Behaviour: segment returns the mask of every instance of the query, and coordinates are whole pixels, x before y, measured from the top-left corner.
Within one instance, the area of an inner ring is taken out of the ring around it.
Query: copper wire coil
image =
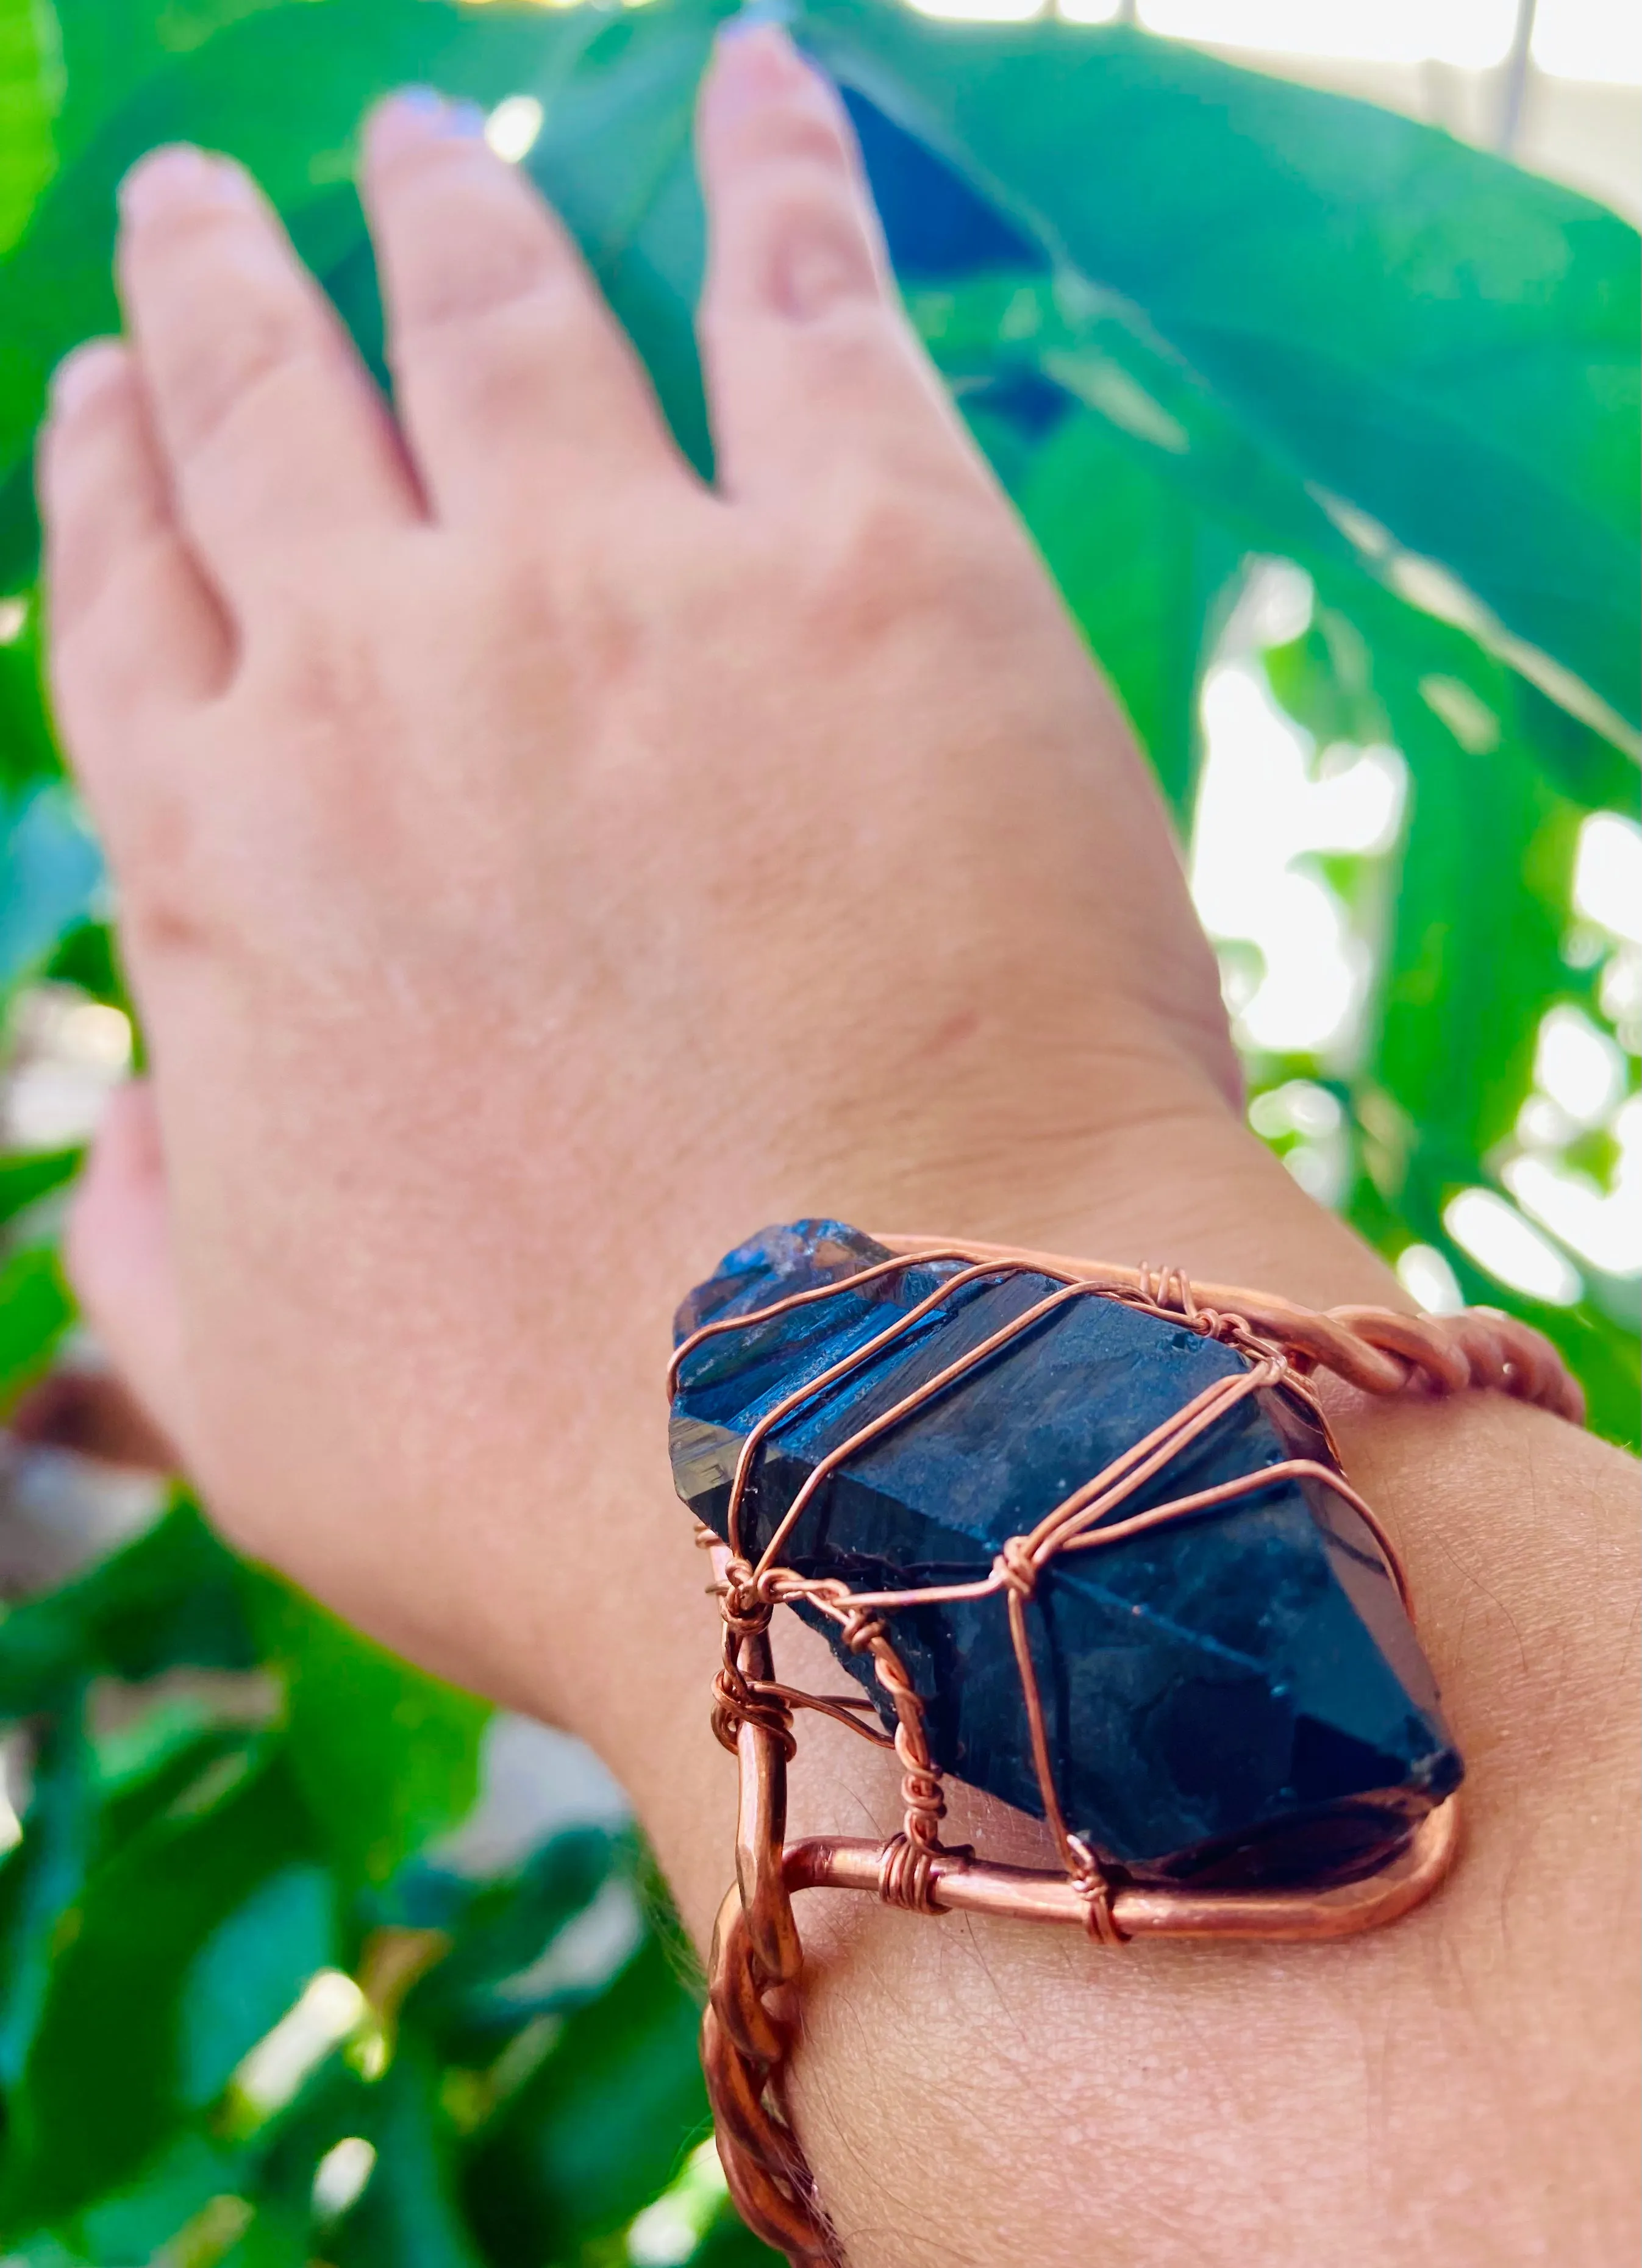
[[[855,1351],[777,1403],[747,1433],[732,1484],[725,1543],[705,1529],[724,1624],[724,1660],[715,1684],[714,1731],[738,1756],[740,1793],[736,1874],[715,1934],[701,2048],[732,2199],[754,2232],[801,2268],[842,2268],[843,2257],[792,2125],[786,2100],[803,1955],[791,1899],[801,1889],[850,1889],[924,1916],[953,1911],[1077,1926],[1105,1948],[1152,1936],[1315,1942],[1381,1926],[1412,1910],[1440,1886],[1459,1849],[1459,1810],[1453,1798],[1434,1808],[1377,1871],[1353,1882],[1244,1891],[1113,1883],[1065,1820],[1057,1789],[1027,1616],[1042,1572],[1061,1551],[1097,1550],[1288,1478],[1309,1477],[1337,1492],[1369,1526],[1406,1608],[1408,1585],[1390,1537],[1336,1469],[1299,1457],[1115,1521],[1120,1505],[1248,1395],[1274,1385],[1301,1395],[1328,1433],[1308,1379],[1319,1368],[1369,1394],[1496,1389],[1581,1423],[1584,1397],[1552,1346],[1529,1326],[1487,1308],[1442,1319],[1353,1306],[1320,1314],[1246,1287],[1194,1285],[1179,1269],[1128,1268],[952,1239],[878,1235],[889,1257],[849,1277],[703,1326],[676,1348],[666,1375],[670,1396],[688,1355],[713,1337],[862,1287],[917,1263],[958,1261],[961,1270]],[[1214,1383],[998,1550],[990,1573],[969,1583],[866,1593],[781,1566],[778,1555],[806,1508],[848,1460],[1059,1307],[1089,1295],[1116,1300],[1237,1348],[1248,1368]],[[996,1865],[941,1845],[942,1780],[926,1744],[923,1705],[889,1633],[899,1609],[1004,1594],[1044,1815],[1062,1864],[1058,1874]],[[783,1419],[874,1359],[967,1284],[1029,1271],[1058,1287],[828,1453],[799,1489],[755,1565],[741,1551],[740,1511],[760,1447]],[[884,1843],[826,1837],[785,1845],[785,1770],[797,1748],[793,1713],[812,1709],[896,1754],[902,1769],[903,1826]],[[850,1647],[867,1655],[895,1719],[893,1736],[873,1723],[866,1697],[808,1694],[775,1680],[767,1633],[775,1608],[800,1600],[836,1624]]]

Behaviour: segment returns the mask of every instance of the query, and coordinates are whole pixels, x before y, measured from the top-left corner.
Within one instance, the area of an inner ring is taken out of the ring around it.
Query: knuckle
[[[530,707],[541,707],[545,694],[560,718],[584,719],[592,730],[618,713],[634,688],[645,682],[654,641],[654,624],[636,594],[627,561],[611,558],[594,526],[576,527],[567,556],[559,558],[517,556],[497,579],[489,608],[492,629],[490,641],[512,694],[516,687]]]
[[[198,961],[210,955],[227,934],[225,925],[210,919],[197,897],[171,887],[157,887],[146,881],[129,886],[122,893],[122,933],[136,965],[151,967],[167,962]]]
[[[469,323],[497,310],[507,310],[526,301],[549,308],[578,280],[569,248],[557,242],[543,214],[512,210],[512,182],[504,182],[507,198],[475,193],[453,210],[442,203],[428,214],[408,292],[404,317],[406,330],[418,334]]]
[[[778,239],[785,232],[806,227],[835,229],[858,241],[862,234],[861,218],[847,178],[838,166],[820,163],[807,155],[786,160],[772,169],[760,193],[760,221],[768,233]]]
[[[972,579],[973,555],[969,545],[958,538],[944,489],[931,496],[926,483],[910,479],[867,479],[832,512],[814,552],[809,604],[830,633],[857,641],[878,636],[914,616],[950,613]]]
[[[342,759],[352,763],[369,758],[393,733],[393,706],[375,642],[355,621],[348,607],[337,603],[323,578],[316,578],[312,587],[270,589],[256,647],[247,656],[245,688],[251,702],[279,718],[293,755],[306,752],[328,768]]]
[[[534,434],[546,447],[555,433],[554,404],[574,400],[593,406],[607,397],[614,369],[609,340],[579,278],[571,270],[541,274],[513,296],[489,298],[417,325],[404,356],[431,373],[439,391],[471,431]]]
[[[441,387],[460,396],[465,413],[482,431],[493,418],[511,428],[524,421],[542,423],[548,381],[562,387],[580,365],[583,330],[569,291],[540,282],[526,292],[454,310],[421,329],[417,350],[425,354],[431,332],[438,340]]]
[[[792,181],[772,200],[766,219],[767,290],[772,298],[820,329],[843,309],[875,313],[881,304],[881,284],[873,247],[858,215],[833,186],[806,179]],[[853,335],[855,327],[845,321],[844,336]]]
[[[748,127],[747,157],[770,166],[810,163],[836,176],[849,162],[849,147],[843,122],[829,101],[800,95],[766,106]]]
[[[221,918],[210,859],[202,852],[197,814],[175,785],[150,784],[147,792],[133,797],[121,814],[114,846],[121,932],[137,966],[169,960],[200,958],[220,945],[232,926]]]
[[[836,418],[841,426],[859,422],[884,395],[887,382],[903,376],[896,365],[905,358],[898,316],[880,301],[840,294],[830,301],[825,311],[805,325],[802,346],[802,384],[821,414]]]
[[[244,227],[244,212],[227,209],[213,199],[175,198],[167,200],[144,214],[141,233],[129,256],[137,261],[141,271],[151,273],[182,263],[191,265],[202,256],[214,260],[225,247],[232,247]]]
[[[175,563],[175,539],[162,526],[151,526],[128,531],[119,544],[65,557],[60,548],[48,561],[47,583],[51,613],[50,668],[54,696],[60,708],[71,716],[87,688],[94,688],[98,704],[114,713],[133,713],[151,705],[156,685],[152,651],[138,630],[143,598]]]
[[[54,409],[42,430],[39,446],[42,484],[49,495],[78,482],[88,466],[96,469],[129,435],[137,399],[137,379],[127,358],[121,355],[107,359],[98,371],[95,383],[74,398],[67,410]]]
[[[232,324],[201,326],[171,377],[166,393],[180,451],[197,460],[225,443],[256,405],[315,352],[306,313],[276,305],[250,303],[239,307]]]

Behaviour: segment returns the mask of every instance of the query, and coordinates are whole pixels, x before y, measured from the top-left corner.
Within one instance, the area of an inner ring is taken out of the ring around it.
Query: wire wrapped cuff
[[[667,1374],[671,1395],[712,1342],[931,1270],[934,1289],[833,1364],[767,1403],[740,1443],[719,1532],[702,1525],[697,1539],[711,1554],[725,1638],[711,1705],[714,1734],[738,1758],[740,1796],[735,1875],[715,1933],[702,2051],[726,2177],[736,2205],[756,2234],[806,2268],[843,2260],[795,2132],[787,2094],[803,1957],[792,1899],[799,1889],[851,1889],[924,1916],[954,1911],[1073,1926],[1106,1948],[1151,1936],[1318,1941],[1384,1925],[1428,1898],[1451,1867],[1458,1846],[1457,1800],[1449,1793],[1366,1873],[1241,1887],[1135,1878],[1110,1866],[1067,1819],[1027,1618],[1038,1587],[1061,1555],[1099,1550],[1299,1479],[1347,1505],[1371,1535],[1405,1607],[1408,1588],[1392,1542],[1343,1475],[1311,1382],[1322,1370],[1370,1395],[1501,1391],[1580,1423],[1581,1394],[1548,1341],[1521,1322],[1488,1308],[1439,1318],[1355,1306],[1316,1313],[1267,1292],[1189,1281],[1177,1268],[1129,1268],[955,1239],[879,1234],[858,1241],[883,1256],[793,1293],[704,1321],[681,1336]],[[990,1568],[969,1581],[873,1589],[789,1564],[796,1532],[838,1473],[1072,1303],[1093,1297],[1218,1342],[1241,1359],[997,1550]],[[1007,1616],[1042,1810],[1060,1861],[1054,1872],[998,1865],[942,1844],[943,1773],[931,1750],[927,1702],[893,1632],[898,1612],[997,1596]],[[744,1524],[761,1458],[777,1428],[900,1346],[972,1285],[989,1288],[1021,1275],[1046,1280],[1027,1307],[838,1440],[817,1460],[755,1550]],[[821,1712],[896,1754],[902,1774],[902,1824],[887,1840],[785,1839],[786,1778],[799,1710]],[[1327,1449],[1316,1458],[1297,1456],[1125,1512],[1125,1505],[1248,1400],[1276,1389],[1307,1405]],[[877,1697],[811,1694],[777,1681],[769,1625],[782,1604],[831,1628],[836,1652],[871,1668]]]

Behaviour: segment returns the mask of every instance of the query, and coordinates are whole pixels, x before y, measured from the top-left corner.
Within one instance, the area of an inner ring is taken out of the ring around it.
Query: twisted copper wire
[[[873,1240],[895,1257],[911,1260],[1014,1261],[1059,1280],[1080,1279],[1118,1297],[1135,1294],[1138,1304],[1153,1307],[1150,1291],[1165,1277],[1175,1277],[1199,1306],[1243,1317],[1253,1330],[1283,1345],[1297,1369],[1324,1368],[1363,1392],[1396,1394],[1412,1383],[1440,1395],[1470,1388],[1493,1389],[1536,1404],[1574,1424],[1584,1422],[1583,1392],[1550,1342],[1530,1326],[1492,1307],[1471,1307],[1452,1316],[1416,1315],[1373,1307],[1344,1306],[1322,1313],[1251,1288],[1189,1283],[1181,1271],[1135,1269],[997,1244],[875,1232]],[[1183,1308],[1169,1319],[1190,1321]]]
[[[1516,1320],[1484,1309],[1442,1320],[1353,1307],[1320,1314],[1241,1287],[1196,1286],[1178,1268],[1124,1270],[1009,1248],[910,1238],[881,1238],[892,1256],[850,1277],[701,1327],[676,1349],[667,1373],[671,1395],[687,1356],[708,1339],[863,1286],[911,1264],[957,1260],[966,1266],[869,1342],[778,1403],[748,1434],[732,1483],[727,1547],[702,1531],[717,1561],[725,1649],[714,1690],[713,1729],[740,1756],[742,1796],[737,1882],[726,1897],[716,1937],[702,2051],[728,2187],[747,2224],[799,2268],[842,2268],[843,2255],[792,2125],[785,2084],[796,2037],[801,1957],[784,1860],[785,1765],[795,1751],[792,1710],[810,1707],[896,1753],[902,1770],[903,1827],[877,1850],[874,1885],[883,1902],[927,1914],[945,1911],[939,1890],[968,1857],[941,1846],[942,1780],[927,1748],[924,1706],[882,1619],[904,1607],[1004,1594],[1044,1812],[1085,1931],[1104,1947],[1127,1941],[1109,1877],[1061,1809],[1027,1617],[1044,1568],[1060,1551],[1100,1549],[1290,1478],[1313,1478],[1342,1497],[1366,1524],[1407,1606],[1407,1587],[1398,1557],[1373,1513],[1334,1467],[1296,1457],[1113,1521],[1108,1515],[1251,1393],[1278,1384],[1304,1396],[1328,1435],[1307,1376],[1321,1367],[1371,1393],[1395,1393],[1416,1381],[1435,1394],[1491,1387],[1579,1422],[1583,1396],[1548,1342]],[[1052,1508],[1028,1534],[1005,1538],[987,1576],[968,1583],[870,1593],[778,1566],[776,1555],[825,1482],[855,1454],[1075,1297],[1106,1296],[1235,1346],[1250,1366],[1241,1376],[1218,1381]],[[780,1421],[872,1360],[968,1283],[1020,1272],[1041,1274],[1062,1286],[853,1433],[812,1469],[753,1566],[740,1553],[740,1513],[758,1450]],[[893,1740],[860,1717],[866,1700],[804,1694],[774,1681],[767,1632],[775,1605],[802,1601],[837,1624],[852,1651],[867,1653],[896,1717]],[[1387,1896],[1388,1916],[1439,1881],[1454,1848],[1451,1822],[1411,1871],[1412,1889]]]

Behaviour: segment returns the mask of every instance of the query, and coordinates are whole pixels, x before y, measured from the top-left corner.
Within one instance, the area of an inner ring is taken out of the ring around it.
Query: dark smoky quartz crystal
[[[1432,1676],[1373,1535],[1351,1506],[1320,1481],[1289,1479],[1094,1551],[1059,1555],[1044,1570],[1027,1615],[1064,1814],[1108,1864],[1136,1879],[1237,1882],[1310,1881],[1365,1870],[1381,1860],[1462,1777]],[[825,1482],[780,1555],[799,1573],[842,1578],[854,1589],[911,1588],[984,1576],[998,1550],[1213,1381],[1244,1366],[1234,1349],[1116,1302],[1091,1295],[1063,1306],[859,1452]],[[683,1360],[672,1415],[671,1453],[680,1497],[723,1536],[731,1482],[747,1433],[774,1404],[863,1344],[961,1271],[963,1263],[917,1263],[852,1290],[847,1280],[887,1254],[858,1232],[830,1220],[770,1228],[733,1253],[679,1310],[676,1337],[826,1283],[842,1286],[832,1297],[708,1339]],[[1004,1598],[899,1609],[888,1627],[925,1706],[931,1749],[941,1769],[1029,1813],[1043,1815]],[[961,1287],[889,1347],[784,1418],[760,1448],[743,1506],[742,1546],[755,1557],[821,1458],[1056,1287],[1027,1271]],[[1247,1397],[1124,1503],[1114,1519],[1300,1455],[1331,1464],[1328,1443],[1300,1398],[1270,1388]],[[870,1668],[817,1616],[845,1669],[885,1708]]]

